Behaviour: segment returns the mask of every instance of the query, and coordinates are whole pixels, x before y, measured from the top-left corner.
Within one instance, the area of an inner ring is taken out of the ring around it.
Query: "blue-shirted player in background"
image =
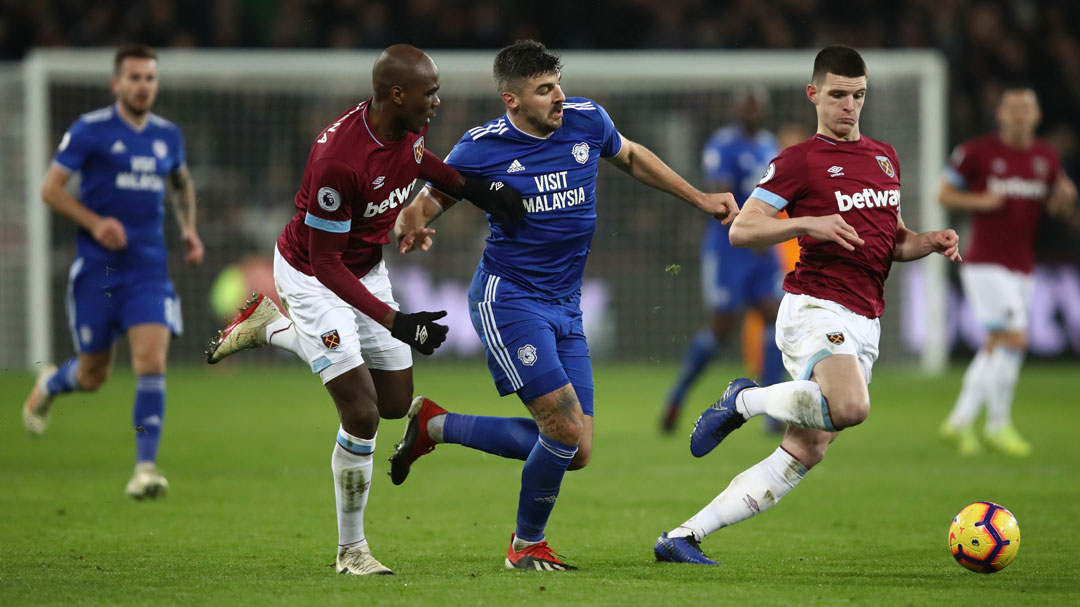
[[[63,393],[97,390],[109,376],[114,356],[114,342],[122,333],[128,336],[136,381],[133,420],[136,448],[135,472],[125,492],[136,499],[161,497],[169,485],[155,465],[165,408],[165,373],[167,350],[172,335],[180,335],[182,327],[179,302],[167,271],[163,225],[166,188],[174,190],[177,216],[187,265],[200,265],[204,250],[195,227],[195,190],[187,167],[182,136],[178,126],[150,112],[159,88],[157,58],[154,49],[138,44],[117,49],[111,86],[117,100],[114,105],[84,114],[65,132],[42,188],[42,197],[50,207],[79,225],[75,259],[70,271],[67,301],[68,318],[77,355],[57,367],[43,367],[23,409],[24,424],[32,435],[44,433],[53,399]],[[75,172],[81,174],[80,195],[74,198],[64,187]]]
[[[457,443],[500,456],[524,460],[516,527],[504,564],[511,569],[572,570],[544,541],[544,530],[566,470],[583,468],[590,458],[593,436],[593,379],[580,308],[582,277],[596,223],[596,182],[599,159],[603,157],[641,182],[678,197],[729,224],[738,210],[732,194],[705,194],[692,187],[646,148],[621,136],[602,106],[586,98],[567,98],[560,87],[561,59],[536,41],[519,41],[499,51],[494,64],[495,79],[507,110],[506,115],[468,131],[450,153],[446,163],[463,173],[506,182],[523,194],[526,211],[524,222],[507,224],[490,218],[490,234],[468,296],[473,323],[486,349],[488,364],[500,395],[517,394],[533,418],[485,417],[448,413],[429,399],[417,398],[409,412],[406,433],[391,459],[393,483],[403,482],[416,458],[432,450],[437,442]],[[425,227],[455,200],[429,186],[400,215],[395,230],[401,252],[428,249],[434,230]]]
[[[661,418],[661,429],[667,433],[674,433],[685,396],[696,379],[729,340],[741,312],[747,309],[758,309],[764,321],[762,386],[785,380],[782,356],[775,343],[773,330],[780,298],[783,275],[774,248],[760,250],[732,247],[728,237],[729,227],[718,221],[710,221],[702,246],[702,285],[705,302],[712,314],[711,326],[699,329],[684,357],[675,383],[669,392]],[[718,129],[706,142],[703,153],[704,174],[711,191],[732,191],[737,201],[745,201],[756,186],[771,159],[778,153],[776,138],[762,126],[768,102],[765,89],[751,88],[736,92],[737,121]],[[777,431],[783,428],[770,418],[766,428]]]

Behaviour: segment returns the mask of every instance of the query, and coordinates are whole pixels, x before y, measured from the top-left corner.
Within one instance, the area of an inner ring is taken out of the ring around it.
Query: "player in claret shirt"
[[[703,457],[752,416],[767,414],[789,425],[781,444],[770,456],[735,477],[724,491],[696,515],[658,539],[653,549],[657,560],[714,565],[698,544],[709,533],[749,518],[773,506],[819,462],[840,431],[865,421],[871,408],[868,390],[873,364],[878,354],[879,318],[884,309],[884,283],[893,261],[911,261],[936,252],[958,261],[956,232],[947,230],[917,234],[907,229],[900,216],[900,167],[893,147],[860,134],[859,118],[867,91],[866,66],[857,51],[844,46],[829,46],[818,53],[807,95],[816,108],[818,131],[811,139],[783,151],[771,164],[733,224],[729,235],[734,246],[766,247],[797,236],[801,250],[800,261],[784,280],[784,294],[776,324],[776,340],[793,381],[760,387],[749,379],[735,379],[719,400],[700,416],[691,437],[691,453]],[[786,220],[775,217],[784,208],[790,215]]]
[[[412,45],[394,45],[381,53],[372,70],[373,97],[350,108],[322,131],[312,145],[302,183],[295,199],[296,213],[276,243],[274,268],[275,282],[289,316],[282,316],[270,300],[260,295],[212,342],[207,361],[213,363],[240,350],[269,344],[298,354],[319,375],[336,405],[340,422],[332,457],[338,525],[337,571],[344,574],[392,574],[370,554],[362,518],[369,494],[379,418],[404,417],[413,398],[412,348],[429,355],[446,339],[447,327],[436,322],[445,312],[399,312],[382,257],[382,245],[389,243],[389,234],[418,177],[467,199],[493,214],[513,219],[523,213],[520,195],[510,187],[462,176],[424,148],[424,133],[439,104],[439,71],[429,56]]]
[[[1035,234],[1044,203],[1052,213],[1069,214],[1076,201],[1076,187],[1060,169],[1058,153],[1046,142],[1034,136],[1041,115],[1035,92],[1026,86],[1005,90],[997,109],[998,132],[963,143],[953,153],[940,194],[940,202],[951,210],[971,212],[971,240],[960,275],[966,299],[989,334],[965,373],[962,390],[951,413],[941,428],[941,436],[965,455],[977,454],[982,448],[973,428],[981,406],[986,403],[985,441],[991,448],[1010,455],[1027,456],[1032,449],[1011,424],[1011,405],[1026,345],[1026,331],[1032,288]]]
[[[508,458],[524,460],[516,527],[504,562],[508,568],[563,571],[571,568],[547,544],[544,533],[566,470],[583,468],[590,458],[593,435],[593,378],[580,307],[580,288],[597,217],[597,172],[601,157],[646,184],[677,197],[728,224],[738,209],[730,193],[705,194],[690,185],[645,147],[621,135],[604,109],[592,99],[565,97],[560,85],[561,59],[536,41],[519,41],[499,51],[493,68],[507,114],[466,132],[447,158],[448,164],[460,170],[506,181],[525,195],[525,222],[512,226],[492,216],[485,249],[468,295],[473,324],[486,349],[489,370],[501,395],[517,394],[532,418],[487,417],[449,413],[427,398],[413,404],[405,436],[390,460],[393,483],[403,483],[414,461],[440,443],[455,443]],[[401,252],[429,247],[431,230],[425,227],[455,200],[433,183],[402,213],[396,228]]]
[[[45,431],[54,398],[70,392],[96,391],[110,376],[117,338],[126,334],[136,379],[133,416],[136,451],[135,471],[124,492],[134,499],[163,497],[169,484],[155,465],[166,410],[166,360],[171,337],[182,333],[181,306],[168,272],[164,227],[166,190],[172,190],[187,265],[199,266],[205,253],[195,227],[196,192],[186,163],[183,137],[178,126],[151,112],[159,87],[157,53],[146,45],[126,45],[116,50],[111,86],[117,100],[113,105],[84,114],[65,133],[42,185],[42,197],[51,208],[79,225],[75,259],[69,274],[67,312],[77,355],[57,367],[44,366],[23,408],[24,427],[35,436]],[[75,172],[81,175],[79,197],[72,196],[64,187]]]

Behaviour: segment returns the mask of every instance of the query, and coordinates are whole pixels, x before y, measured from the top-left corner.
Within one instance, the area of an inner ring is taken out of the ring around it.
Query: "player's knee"
[[[87,369],[80,367],[77,373],[77,382],[83,391],[93,392],[98,390],[105,382],[108,378],[109,372],[108,368],[102,369],[95,369],[93,368]]]
[[[382,419],[401,419],[406,415],[410,407],[412,401],[411,397],[402,398],[398,397],[380,398],[378,404],[379,414]]]
[[[568,468],[568,470],[579,470],[585,468],[589,463],[591,456],[591,446],[579,445],[578,451],[577,451]]]
[[[837,401],[836,406],[830,403],[830,413],[833,425],[838,429],[848,428],[862,423],[867,419],[870,411],[870,402],[868,397],[854,397]]]
[[[166,356],[162,353],[155,353],[153,354],[142,354],[133,360],[133,369],[136,375],[164,375],[166,368]]]
[[[580,415],[575,416],[571,414],[562,414],[545,424],[540,429],[541,433],[563,444],[577,446],[580,444],[583,434],[583,422]]]

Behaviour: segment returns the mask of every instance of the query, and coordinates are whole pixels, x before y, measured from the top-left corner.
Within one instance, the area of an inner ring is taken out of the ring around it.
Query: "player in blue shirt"
[[[524,460],[516,528],[504,562],[509,569],[571,570],[544,541],[544,530],[566,470],[584,468],[591,454],[593,434],[593,379],[580,308],[581,281],[596,222],[596,183],[599,158],[604,158],[642,182],[678,197],[729,224],[738,210],[732,194],[705,194],[692,187],[646,148],[620,135],[602,106],[586,98],[567,98],[560,87],[561,59],[536,41],[519,41],[499,51],[494,63],[495,78],[507,110],[505,115],[468,131],[446,159],[449,166],[491,181],[502,180],[522,193],[526,214],[524,221],[509,223],[489,218],[490,234],[468,295],[474,327],[485,345],[489,369],[500,395],[517,394],[533,418],[484,417],[449,413],[428,399],[418,396],[409,412],[406,433],[391,459],[391,478],[396,485],[404,481],[413,462],[440,442],[457,443],[500,456]],[[395,230],[401,252],[428,249],[434,230],[425,227],[456,200],[428,186],[400,215]]]
[[[180,305],[167,271],[163,225],[166,188],[174,190],[177,216],[187,264],[196,267],[203,259],[203,247],[195,227],[195,190],[186,164],[183,137],[178,126],[150,112],[159,87],[156,51],[144,45],[128,45],[116,50],[111,88],[117,100],[114,105],[81,115],[64,135],[42,186],[42,197],[50,207],[79,225],[75,259],[70,271],[67,298],[68,319],[77,355],[57,367],[44,366],[23,408],[24,424],[31,434],[38,435],[45,431],[53,397],[72,391],[96,391],[109,376],[114,356],[114,341],[122,334],[128,335],[136,381],[133,418],[136,447],[135,474],[125,489],[128,496],[139,499],[163,496],[169,484],[155,466],[165,407],[165,372],[167,351],[171,336],[182,333]],[[82,175],[78,199],[66,191],[65,185],[76,171]]]
[[[741,311],[752,307],[761,313],[765,326],[763,346],[764,362],[762,385],[769,385],[784,380],[782,356],[775,343],[773,328],[781,295],[782,272],[774,249],[758,250],[731,246],[728,236],[729,227],[717,221],[710,221],[702,246],[702,285],[705,301],[712,314],[711,326],[699,330],[684,357],[675,383],[668,395],[661,419],[661,429],[666,433],[674,433],[685,396],[693,383],[730,337]],[[737,121],[718,130],[707,141],[703,154],[704,173],[711,191],[733,191],[738,202],[747,200],[771,161],[778,153],[776,138],[762,126],[768,99],[764,89],[745,89],[737,93]],[[778,431],[777,423],[770,418],[768,428]]]

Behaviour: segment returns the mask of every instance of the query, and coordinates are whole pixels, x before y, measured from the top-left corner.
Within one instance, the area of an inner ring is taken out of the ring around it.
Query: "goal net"
[[[293,200],[313,138],[345,108],[370,95],[370,70],[375,52],[236,52],[168,50],[160,54],[161,91],[154,111],[182,127],[199,201],[199,231],[208,252],[202,268],[183,267],[176,225],[169,214],[167,231],[172,275],[182,302],[186,335],[174,343],[170,359],[176,363],[199,362],[205,341],[222,325],[221,310],[249,287],[267,288],[265,266],[280,231],[293,212]],[[46,50],[32,53],[19,71],[1,73],[0,112],[21,129],[5,129],[0,168],[6,253],[0,266],[2,342],[0,357],[6,365],[62,358],[72,353],[64,305],[67,271],[74,254],[74,226],[50,214],[38,195],[42,176],[65,129],[83,112],[110,104],[111,51]],[[598,225],[582,295],[585,321],[594,357],[623,361],[676,362],[706,316],[701,297],[699,248],[708,218],[678,200],[646,187],[602,162],[598,188]],[[565,52],[563,91],[600,101],[624,136],[647,146],[696,186],[702,187],[701,149],[711,132],[733,120],[734,90],[747,85],[764,86],[770,94],[769,129],[793,122],[812,134],[816,117],[804,91],[813,62],[813,51],[772,52]],[[945,63],[935,52],[866,52],[870,87],[862,117],[862,132],[896,146],[902,166],[904,221],[918,230],[942,227],[935,192],[945,157]],[[467,315],[466,289],[488,233],[481,212],[461,204],[438,220],[435,246],[429,253],[401,256],[388,247],[386,256],[397,298],[406,310],[447,309],[452,333],[440,356],[479,356],[480,346]],[[943,265],[936,258],[893,267],[881,342],[883,363],[921,362],[927,370],[941,369],[945,359],[945,293]],[[442,74],[441,105],[425,142],[436,154],[445,155],[465,130],[504,113],[490,76],[493,52],[432,52]]]

